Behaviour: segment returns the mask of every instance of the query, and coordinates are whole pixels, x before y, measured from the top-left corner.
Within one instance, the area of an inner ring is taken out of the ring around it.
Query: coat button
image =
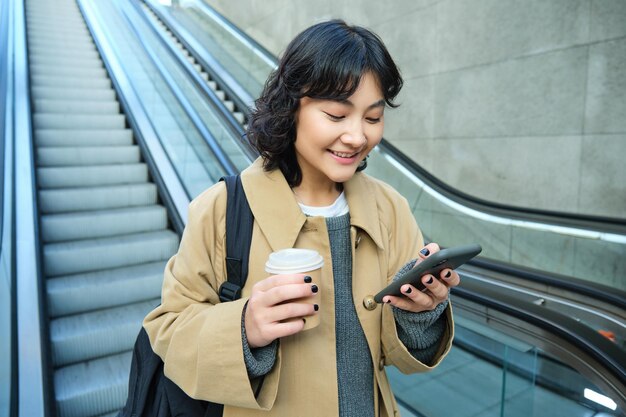
[[[378,367],[379,371],[383,371],[385,364],[384,365],[384,361],[385,360],[381,359],[379,361]]]
[[[355,249],[357,249],[361,241],[362,237],[363,236],[359,235],[356,240],[355,245]]]
[[[363,299],[363,304],[366,309],[370,311],[374,310],[377,308],[377,304],[375,301],[373,296],[369,295]]]

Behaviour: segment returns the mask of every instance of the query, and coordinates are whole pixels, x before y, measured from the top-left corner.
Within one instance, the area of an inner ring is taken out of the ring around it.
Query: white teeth
[[[342,158],[350,158],[356,155],[359,152],[350,154],[348,153],[343,153],[339,152],[331,151],[333,154]]]

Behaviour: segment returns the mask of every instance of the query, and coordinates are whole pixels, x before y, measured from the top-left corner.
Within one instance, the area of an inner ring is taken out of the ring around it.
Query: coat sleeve
[[[446,327],[443,333],[442,339],[432,361],[428,364],[419,361],[400,340],[396,322],[391,305],[383,305],[382,320],[382,347],[386,365],[394,365],[403,373],[411,373],[428,371],[438,365],[451,348],[454,331],[451,306],[449,302],[444,313],[446,317]],[[397,196],[390,211],[393,215],[388,218],[386,225],[389,238],[389,260],[387,274],[387,282],[391,282],[396,273],[410,260],[418,258],[418,252],[424,245],[423,237],[407,202],[403,197]]]
[[[262,388],[255,397],[255,389],[248,376],[244,358],[241,326],[243,309],[247,299],[243,298],[232,302],[220,303],[217,290],[225,279],[224,262],[226,189],[223,183],[218,183],[193,201],[190,206],[188,220],[177,254],[170,259],[165,268],[161,304],[146,316],[143,324],[149,336],[153,350],[164,360],[164,373],[191,397],[232,406],[268,410],[273,406],[277,391],[280,360],[279,352],[273,370],[266,375]]]

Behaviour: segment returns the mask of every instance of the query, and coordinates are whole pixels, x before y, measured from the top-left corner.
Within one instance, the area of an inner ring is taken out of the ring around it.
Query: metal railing
[[[49,379],[47,370],[46,343],[47,338],[42,336],[47,333],[44,317],[45,301],[43,295],[37,212],[37,206],[30,106],[29,77],[24,4],[23,0],[12,1],[12,21],[13,75],[14,79],[13,102],[14,113],[13,126],[14,141],[15,233],[17,325],[18,405],[19,416],[47,416],[50,410],[47,387]]]

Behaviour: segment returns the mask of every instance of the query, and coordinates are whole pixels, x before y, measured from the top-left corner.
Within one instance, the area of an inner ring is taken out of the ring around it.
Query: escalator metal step
[[[37,168],[38,186],[43,189],[56,188],[81,187],[98,186],[120,184],[147,182],[149,177],[147,166],[143,163],[136,163],[134,164],[125,164],[82,166],[66,166]]]
[[[91,114],[87,115],[79,114],[59,114],[37,113],[33,115],[33,124],[36,129],[65,129],[69,128],[86,129],[121,129],[125,127],[125,116],[120,114],[116,115],[107,115]],[[87,94],[91,91],[98,91],[96,90],[88,90]]]
[[[97,77],[99,78],[71,78],[61,75],[31,75],[31,85],[35,86],[50,87],[64,87],[71,88],[94,89],[111,89],[111,81],[107,78]]]
[[[35,99],[32,102],[35,112],[40,113],[54,114],[55,113],[85,114],[108,115],[115,115],[120,113],[120,106],[118,102],[114,100],[104,101],[72,100]]]
[[[106,76],[106,71],[102,66],[95,68],[66,67],[60,66],[51,67],[34,64],[30,66],[30,71],[31,75],[53,75],[80,78],[97,78]]]
[[[64,317],[51,320],[50,329],[53,365],[57,367],[75,363],[130,350],[141,327],[143,318],[160,303],[159,298],[148,301]]]
[[[129,146],[133,144],[133,135],[130,129],[103,130],[75,129],[36,129],[35,136],[36,145],[43,147],[76,147],[81,146],[88,147],[97,146],[101,147],[112,146]]]
[[[57,405],[57,412],[59,417],[81,417],[107,413],[123,407],[128,393],[128,375],[131,363],[132,353],[127,352],[79,363],[58,369],[54,375],[54,386]]]
[[[102,68],[104,63],[98,58],[77,56],[73,57],[55,55],[41,56],[34,55],[29,58],[29,61],[37,65],[58,66],[56,65],[72,66],[90,68]]]
[[[157,200],[157,190],[155,185],[151,183],[133,184],[99,187],[91,187],[83,188],[40,190],[38,194],[40,210],[42,214],[78,211],[95,210],[156,204]]]
[[[129,207],[107,210],[41,215],[41,234],[45,243],[97,238],[159,230],[167,228],[167,212],[163,206],[156,205]]]
[[[44,244],[43,251],[43,264],[45,276],[55,276],[86,272],[127,266],[166,259],[176,252],[178,245],[178,237],[174,232],[167,230],[148,232],[118,236],[66,242]]]
[[[106,89],[91,89],[93,90],[86,89],[64,88],[33,86],[31,89],[34,97],[38,99],[53,99],[57,100],[62,99],[86,99],[90,101],[101,100],[109,101],[116,98],[114,90]]]
[[[92,165],[101,165],[129,163],[138,163],[140,160],[140,151],[138,147],[134,145],[132,146],[92,146],[70,147],[38,147],[36,151],[37,158],[37,162],[40,167],[65,166]]]
[[[51,318],[122,305],[159,297],[166,260],[160,260],[154,262],[80,274],[61,276],[47,279],[46,288],[49,314]]]
[[[85,59],[87,58],[97,60],[101,59],[98,53],[93,47],[81,47],[69,48],[65,45],[59,44],[56,46],[43,47],[34,45],[29,48],[29,54],[34,54],[39,58],[55,58],[59,57],[71,59]]]

